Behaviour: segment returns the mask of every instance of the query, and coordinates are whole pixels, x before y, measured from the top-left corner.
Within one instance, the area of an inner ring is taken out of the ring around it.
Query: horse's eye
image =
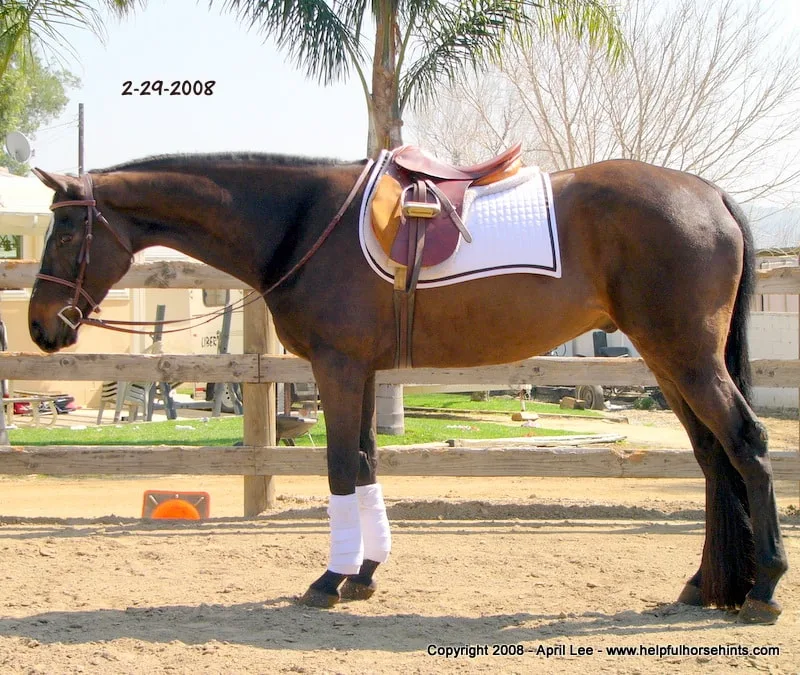
[[[65,245],[71,242],[73,238],[72,234],[66,233],[68,234],[62,234],[59,238],[59,244],[61,245]]]

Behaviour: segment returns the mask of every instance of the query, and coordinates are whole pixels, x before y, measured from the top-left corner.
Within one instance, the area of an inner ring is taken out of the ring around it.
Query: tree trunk
[[[368,156],[375,159],[382,149],[391,149],[402,145],[402,122],[400,114],[397,68],[397,16],[396,12],[377,16],[376,38],[373,64],[371,106],[368,141]],[[378,385],[376,392],[378,396],[376,408],[377,431],[384,434],[402,435],[404,431],[403,391],[402,385]]]
[[[397,30],[396,14],[388,22],[382,16],[377,19],[376,35],[372,79],[372,109],[368,142],[368,155],[373,158],[383,149],[389,149],[402,145],[402,121],[400,117],[397,65]]]

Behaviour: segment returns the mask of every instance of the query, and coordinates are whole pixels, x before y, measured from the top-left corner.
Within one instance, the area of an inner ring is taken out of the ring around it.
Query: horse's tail
[[[748,404],[752,404],[752,379],[749,354],[747,330],[749,322],[751,299],[755,292],[756,280],[756,262],[753,236],[747,218],[739,205],[726,192],[721,192],[724,204],[739,226],[742,233],[744,248],[743,266],[733,311],[725,353],[726,366],[731,377]]]
[[[742,477],[732,464],[719,441],[715,441],[710,467],[706,468],[706,539],[701,570],[701,594],[704,604],[727,608],[733,608],[741,605],[754,582],[755,570],[754,541],[746,489]],[[751,298],[755,290],[756,268],[754,244],[751,230],[744,212],[728,194],[715,187],[729,212],[741,230],[744,246],[743,265],[733,309],[725,351],[725,360],[728,373],[749,405],[752,399],[751,372],[747,334]]]

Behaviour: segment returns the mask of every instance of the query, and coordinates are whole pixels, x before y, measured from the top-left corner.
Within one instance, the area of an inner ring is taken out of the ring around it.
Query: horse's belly
[[[548,279],[526,275],[513,275],[466,283],[445,289],[430,289],[417,293],[413,347],[414,365],[420,367],[462,367],[510,362],[541,354],[595,327],[612,327],[613,323],[600,306],[567,279]]]

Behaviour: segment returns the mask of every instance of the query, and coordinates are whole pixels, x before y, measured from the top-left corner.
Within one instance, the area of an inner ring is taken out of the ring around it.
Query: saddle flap
[[[393,175],[386,173],[379,180],[372,199],[371,208],[371,218],[373,231],[384,252],[397,265],[406,266],[408,259],[408,252],[410,232],[407,221],[402,213],[403,185]],[[457,250],[461,234],[448,215],[442,211],[438,216],[426,219],[426,243],[423,251],[422,266],[427,267],[439,264],[454,254]],[[457,181],[440,184],[439,187],[451,201],[456,209],[460,210],[465,186],[462,182]]]

